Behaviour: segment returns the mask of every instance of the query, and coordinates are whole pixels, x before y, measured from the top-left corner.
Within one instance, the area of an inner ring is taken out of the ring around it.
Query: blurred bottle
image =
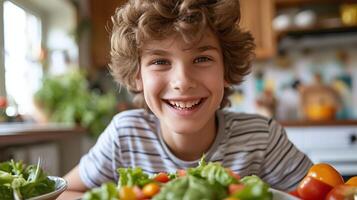
[[[293,80],[291,84],[286,85],[282,90],[281,98],[279,98],[279,105],[277,109],[277,119],[282,120],[296,120],[301,118],[300,99],[299,88],[301,84],[300,80],[296,79],[297,80]]]
[[[341,16],[341,20],[343,24],[349,26],[353,26],[357,25],[357,4],[343,4],[340,8]]]

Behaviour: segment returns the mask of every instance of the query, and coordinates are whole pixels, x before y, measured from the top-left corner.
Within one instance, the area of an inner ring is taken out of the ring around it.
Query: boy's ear
[[[230,87],[230,84],[226,81],[224,81],[224,87],[226,88]]]
[[[136,90],[138,91],[142,91],[143,89],[143,84],[140,72],[137,74],[135,81],[136,83]]]

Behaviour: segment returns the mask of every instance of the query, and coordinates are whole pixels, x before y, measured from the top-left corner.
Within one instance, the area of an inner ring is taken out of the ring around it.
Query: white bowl
[[[49,176],[50,179],[55,181],[55,191],[48,193],[35,197],[33,197],[27,200],[52,200],[57,198],[60,194],[66,190],[67,186],[67,182],[62,178],[54,176]]]
[[[273,194],[273,200],[300,200],[300,199],[287,193],[277,190],[273,189],[270,189],[270,190]]]

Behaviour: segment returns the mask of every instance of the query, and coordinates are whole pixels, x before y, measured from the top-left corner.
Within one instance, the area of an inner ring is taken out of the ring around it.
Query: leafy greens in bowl
[[[208,200],[238,199],[241,200],[297,200],[289,194],[272,189],[263,181],[259,177],[254,175],[241,178],[229,169],[225,168],[219,163],[207,163],[202,159],[198,167],[192,168],[185,170],[179,170],[175,173],[171,174],[165,173],[161,173],[151,176],[143,172],[141,168],[118,168],[119,178],[118,185],[111,183],[104,183],[101,187],[90,190],[83,196],[83,200],[104,200],[143,199],[164,200],[168,199],[187,200],[203,199]]]
[[[26,165],[21,162],[16,162],[12,160],[11,161],[0,163],[0,200],[12,200],[33,199],[34,197],[38,197],[42,195],[54,192],[58,190],[64,191],[66,186],[66,182],[62,179],[54,177],[50,177],[42,170],[40,166],[40,161],[37,165]],[[39,198],[35,198],[36,200]]]
[[[27,200],[51,200],[55,199],[63,192],[67,189],[67,182],[62,178],[54,176],[48,176],[49,179],[55,181],[55,190],[52,192],[44,194],[39,196],[33,197]]]

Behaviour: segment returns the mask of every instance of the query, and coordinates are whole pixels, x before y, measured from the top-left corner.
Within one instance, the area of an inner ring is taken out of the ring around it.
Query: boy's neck
[[[217,124],[214,116],[211,121],[205,126],[203,130],[195,133],[185,134],[180,134],[178,133],[165,131],[165,127],[161,127],[163,139],[173,154],[180,159],[186,161],[192,161],[200,159],[203,155],[203,154],[207,152],[212,145],[214,143],[217,131]]]

